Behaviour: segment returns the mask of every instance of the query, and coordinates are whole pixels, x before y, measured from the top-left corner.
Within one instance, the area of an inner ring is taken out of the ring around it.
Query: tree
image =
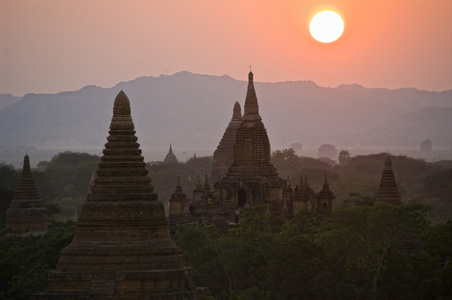
[[[76,225],[72,221],[64,223],[58,222],[53,223],[45,234],[36,236],[23,236],[12,242],[5,240],[0,241],[0,299],[27,299],[30,294],[46,290],[48,271],[55,268],[59,258],[60,251],[72,241]]]
[[[427,139],[425,140],[420,143],[420,148],[422,152],[430,152],[432,150],[432,146],[433,144],[431,140],[429,139]]]
[[[319,158],[328,158],[333,160],[335,159],[337,155],[337,151],[335,146],[331,144],[324,144],[320,146],[318,153],[319,154]]]
[[[274,151],[271,157],[271,161],[278,171],[280,176],[285,177],[289,176],[292,178],[299,173],[302,167],[302,163],[300,158],[297,155],[294,149],[290,148],[289,149],[279,150]]]
[[[324,286],[324,290],[319,290],[319,295],[326,299],[342,298],[353,299],[378,299],[383,292],[382,283],[391,284],[389,290],[403,286],[409,274],[405,274],[410,264],[398,250],[400,232],[414,232],[419,230],[421,226],[426,226],[424,215],[428,210],[427,206],[417,203],[411,203],[397,206],[380,203],[376,203],[372,206],[365,205],[353,206],[345,206],[334,211],[330,219],[323,223],[318,240],[320,246],[325,252],[328,273],[318,273],[316,280],[317,284],[325,284],[325,279],[330,282],[330,286]],[[392,276],[392,273],[384,273],[389,268],[394,268],[398,270],[397,279],[388,280],[383,275]],[[388,263],[399,263],[398,267]],[[390,280],[399,280],[394,283]],[[393,294],[394,298],[400,298]]]
[[[341,150],[339,153],[338,158],[338,160],[341,166],[346,166],[350,159],[350,156],[349,151],[345,150]]]
[[[294,143],[293,142],[290,146],[290,148],[294,149],[295,152],[301,152],[302,150],[302,144],[298,142]]]

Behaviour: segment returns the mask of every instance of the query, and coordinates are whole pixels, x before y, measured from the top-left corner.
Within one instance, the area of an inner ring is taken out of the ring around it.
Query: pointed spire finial
[[[233,112],[233,118],[236,119],[240,119],[242,116],[241,111],[241,107],[238,101],[236,101],[234,105]]]
[[[325,174],[324,182],[324,186],[327,185],[328,185],[328,183],[327,174]]]
[[[126,94],[121,90],[116,97],[114,102],[113,113],[114,116],[121,115],[131,115],[130,102]]]
[[[248,85],[246,97],[245,101],[244,110],[243,121],[253,124],[258,121],[259,121],[263,120],[259,114],[259,109],[258,102],[253,82],[253,73],[250,71],[248,75]]]

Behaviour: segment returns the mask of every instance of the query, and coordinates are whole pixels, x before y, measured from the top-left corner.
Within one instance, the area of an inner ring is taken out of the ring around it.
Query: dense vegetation
[[[14,239],[2,239],[0,242],[0,299],[25,299],[32,293],[45,290],[47,285],[47,278],[49,270],[55,269],[61,250],[72,241],[76,224],[70,220],[64,223],[60,222],[52,222],[48,231],[46,234],[37,236],[26,236]],[[2,235],[5,233],[3,229]]]
[[[196,284],[208,287],[216,299],[449,299],[452,294],[452,265],[448,263],[452,250],[452,222],[442,223],[428,223],[423,216],[429,210],[425,205],[413,202],[398,207],[379,203],[373,205],[355,200],[353,205],[346,205],[334,211],[332,216],[325,219],[310,210],[300,211],[294,218],[285,221],[267,214],[264,207],[254,207],[246,211],[238,227],[230,230],[227,235],[222,235],[214,225],[179,226],[176,242],[185,252],[186,261],[191,265]],[[418,253],[410,254],[399,250],[401,243],[399,236],[401,231],[422,237],[425,249]]]
[[[324,218],[311,211],[302,211],[288,221],[266,215],[264,207],[254,207],[246,211],[239,225],[224,235],[214,226],[203,224],[191,227],[179,226],[176,243],[183,249],[197,286],[207,286],[216,299],[451,299],[452,275],[450,259],[452,246],[452,170],[447,163],[433,164],[403,156],[392,156],[392,162],[401,194],[406,204],[396,207],[373,203],[379,184],[385,153],[353,157],[346,151],[339,152],[341,163],[337,165],[329,161],[297,156],[292,148],[273,152],[272,161],[282,178],[288,176],[293,185],[298,184],[302,175],[308,174],[310,185],[318,192],[327,173],[331,188],[338,198],[336,208],[331,217]],[[76,209],[87,193],[92,172],[97,169],[98,156],[82,153],[64,152],[55,156],[48,162],[41,162],[32,171],[41,197],[48,207],[51,215],[56,214],[47,233],[41,236],[30,236],[0,242],[0,299],[22,299],[31,293],[45,289],[48,271],[55,267],[61,249],[72,240],[75,223],[61,220],[76,219]],[[211,174],[212,157],[194,157],[184,163],[167,164],[159,163],[148,164],[149,173],[160,199],[165,203],[174,190],[178,175],[184,191],[189,198],[199,175],[203,184],[205,174]],[[8,165],[0,165],[0,235],[4,234],[5,215],[22,172]],[[415,254],[400,252],[398,234],[400,230],[418,235],[425,246],[425,251]],[[416,198],[418,202],[408,202],[408,198]],[[216,179],[209,178],[211,187]]]

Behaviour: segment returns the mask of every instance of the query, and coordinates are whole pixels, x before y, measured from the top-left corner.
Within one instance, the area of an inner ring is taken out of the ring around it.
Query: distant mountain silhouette
[[[0,94],[0,109],[4,108],[13,104],[19,101],[20,101],[21,97],[17,97],[10,94]]]
[[[215,150],[231,117],[234,103],[238,100],[243,108],[247,85],[245,73],[243,82],[227,76],[212,76],[181,72],[170,76],[150,77],[141,77],[128,82],[122,82],[111,88],[88,86],[77,91],[54,94],[27,94],[20,101],[0,108],[0,147],[14,146],[32,146],[49,149],[102,149],[108,129],[114,100],[117,93],[122,89],[131,100],[132,114],[141,148],[167,151],[170,142],[178,152],[186,149]],[[452,147],[452,90],[437,92],[422,91],[410,88],[392,90],[380,88],[372,89],[356,85],[342,85],[336,88],[320,87],[310,81],[268,83],[258,82],[259,75],[255,73],[255,85],[260,107],[260,114],[267,129],[273,150],[287,148],[295,141],[307,147],[318,147],[322,144],[329,143],[346,147],[417,147],[421,141],[427,138],[432,139],[434,147]],[[3,101],[4,95],[0,95],[0,105]]]

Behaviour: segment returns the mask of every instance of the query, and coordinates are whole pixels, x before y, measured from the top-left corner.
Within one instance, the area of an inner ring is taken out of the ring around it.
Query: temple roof
[[[334,199],[336,198],[332,191],[330,190],[328,182],[327,175],[325,175],[325,177],[323,187],[321,191],[319,193],[319,199]]]
[[[164,162],[165,163],[176,163],[178,162],[177,158],[173,152],[171,143],[170,146],[169,151],[165,157]]]
[[[6,218],[5,223],[8,234],[19,235],[27,233],[36,234],[40,234],[47,231],[47,209],[43,205],[41,200],[31,172],[29,156],[25,154],[23,165],[23,169],[22,174],[10,205],[6,212]]]
[[[11,203],[11,207],[27,207],[42,206],[40,197],[35,183],[31,172],[29,156],[25,154],[23,165],[22,175],[20,179],[19,183],[15,191],[13,199]]]
[[[263,120],[259,114],[259,108],[256,94],[253,81],[253,73],[250,71],[248,75],[248,85],[246,97],[245,101],[244,110],[243,121],[247,123],[251,123],[251,124],[247,126],[250,126],[257,121]]]
[[[399,193],[398,188],[392,166],[392,162],[390,157],[388,153],[385,159],[384,163],[384,167],[381,178],[379,190],[376,197],[376,200],[390,204],[398,205],[402,203]]]

